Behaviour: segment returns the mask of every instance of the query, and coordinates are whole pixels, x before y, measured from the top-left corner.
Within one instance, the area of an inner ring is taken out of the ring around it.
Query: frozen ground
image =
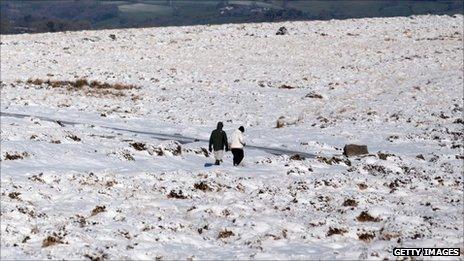
[[[463,253],[463,15],[327,21],[134,29],[6,36],[1,37],[1,175],[1,259],[308,259],[395,259],[391,253],[393,247],[407,246],[428,247],[460,247]],[[300,161],[288,155],[277,156],[258,149],[246,149],[245,167],[233,168],[229,153],[223,166],[205,168],[204,164],[214,161],[204,150],[207,146],[203,141],[219,120],[224,121],[228,134],[242,124],[246,129],[245,135],[250,145],[299,151],[316,155]],[[343,158],[341,150],[346,143],[367,144],[370,156]],[[86,86],[71,88],[56,81],[74,81],[81,78],[114,84],[104,89]],[[201,141],[182,144],[160,138],[161,134],[191,136]],[[274,35],[280,25],[288,29],[289,35]],[[27,114],[29,118],[13,117],[7,113]],[[276,129],[276,122],[281,116],[284,126]],[[78,125],[62,124],[68,121],[83,123]],[[139,88],[124,88],[129,83]]]

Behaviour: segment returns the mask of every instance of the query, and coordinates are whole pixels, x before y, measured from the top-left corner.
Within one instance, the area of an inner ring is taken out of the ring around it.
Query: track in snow
[[[167,134],[152,132],[131,129],[92,124],[88,123],[74,121],[70,121],[55,119],[47,117],[33,115],[27,114],[11,113],[7,112],[0,112],[0,116],[5,117],[23,118],[30,117],[37,118],[44,121],[53,122],[62,124],[67,125],[91,125],[99,127],[113,130],[121,132],[127,132],[148,135],[154,138],[161,140],[174,140],[179,142],[183,144],[197,142],[204,142],[208,143],[208,140],[184,136],[179,134]],[[245,146],[249,149],[255,149],[265,151],[274,155],[291,155],[298,154],[306,158],[314,158],[317,156],[314,154],[305,152],[275,148],[251,145]]]

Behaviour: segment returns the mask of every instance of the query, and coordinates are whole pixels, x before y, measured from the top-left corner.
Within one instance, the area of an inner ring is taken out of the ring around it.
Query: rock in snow
[[[349,144],[344,146],[343,153],[344,155],[349,157],[354,156],[356,156],[368,154],[368,150],[366,145],[359,145],[353,144]]]
[[[286,27],[282,26],[283,27],[280,27],[276,33],[276,35],[284,35],[288,34],[288,31]]]

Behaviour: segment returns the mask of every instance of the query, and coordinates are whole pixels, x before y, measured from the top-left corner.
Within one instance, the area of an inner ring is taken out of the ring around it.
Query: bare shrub
[[[375,234],[373,233],[360,233],[359,235],[358,233],[358,238],[363,241],[366,242],[370,242],[375,236]]]
[[[22,193],[19,192],[12,192],[7,195],[12,199],[19,199],[19,195]]]
[[[357,202],[353,199],[346,199],[343,204],[343,206],[350,207],[355,207],[357,206]]]
[[[15,152],[10,152],[12,153],[6,152],[4,158],[4,160],[14,160],[23,159],[28,156],[30,155],[26,152],[21,153]]]
[[[236,235],[233,232],[226,229],[224,230],[219,232],[218,237],[218,239],[225,238],[226,238]]]
[[[86,258],[87,258],[92,261],[100,261],[107,260],[108,258],[108,254],[107,254],[100,250],[101,251],[99,251],[95,253],[89,253],[82,255]]]
[[[131,161],[135,161],[135,159],[130,153],[126,151],[122,151],[122,155],[126,160]]]
[[[327,236],[331,236],[337,234],[343,235],[343,234],[347,232],[347,230],[343,228],[334,228],[330,227],[327,233]]]
[[[362,211],[360,215],[357,218],[358,221],[361,222],[379,222],[380,220],[380,218],[375,218],[368,213],[369,212],[363,211]]]
[[[39,173],[38,175],[33,175],[27,179],[30,180],[34,182],[44,183],[46,182],[42,179],[43,173]]]
[[[145,150],[147,149],[145,144],[140,142],[134,142],[129,144],[135,149],[139,151]]]
[[[197,189],[201,190],[205,192],[208,191],[212,191],[211,187],[204,181],[199,182],[201,183],[196,183],[194,184],[194,188]]]
[[[177,192],[173,190],[171,190],[169,194],[167,196],[168,198],[185,199],[188,197],[184,195],[183,194],[182,189]]]
[[[62,244],[63,242],[62,240],[63,238],[55,233],[52,234],[54,235],[49,236],[44,239],[42,243],[42,247],[47,247],[58,244]]]
[[[102,205],[103,206],[97,206],[92,210],[91,215],[92,216],[93,216],[106,211],[106,206]]]

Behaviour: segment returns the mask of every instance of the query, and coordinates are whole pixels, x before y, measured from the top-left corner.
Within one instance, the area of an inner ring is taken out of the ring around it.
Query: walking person
[[[232,135],[231,149],[233,156],[233,162],[234,166],[238,166],[242,161],[244,157],[244,152],[243,148],[246,144],[244,140],[243,135],[244,131],[245,131],[243,126],[240,126]]]
[[[217,123],[217,127],[216,129],[212,131],[209,142],[209,150],[211,153],[214,148],[214,151],[215,165],[221,165],[219,164],[223,161],[224,149],[228,152],[229,149],[226,132],[221,129],[223,129],[223,125],[222,121]]]

